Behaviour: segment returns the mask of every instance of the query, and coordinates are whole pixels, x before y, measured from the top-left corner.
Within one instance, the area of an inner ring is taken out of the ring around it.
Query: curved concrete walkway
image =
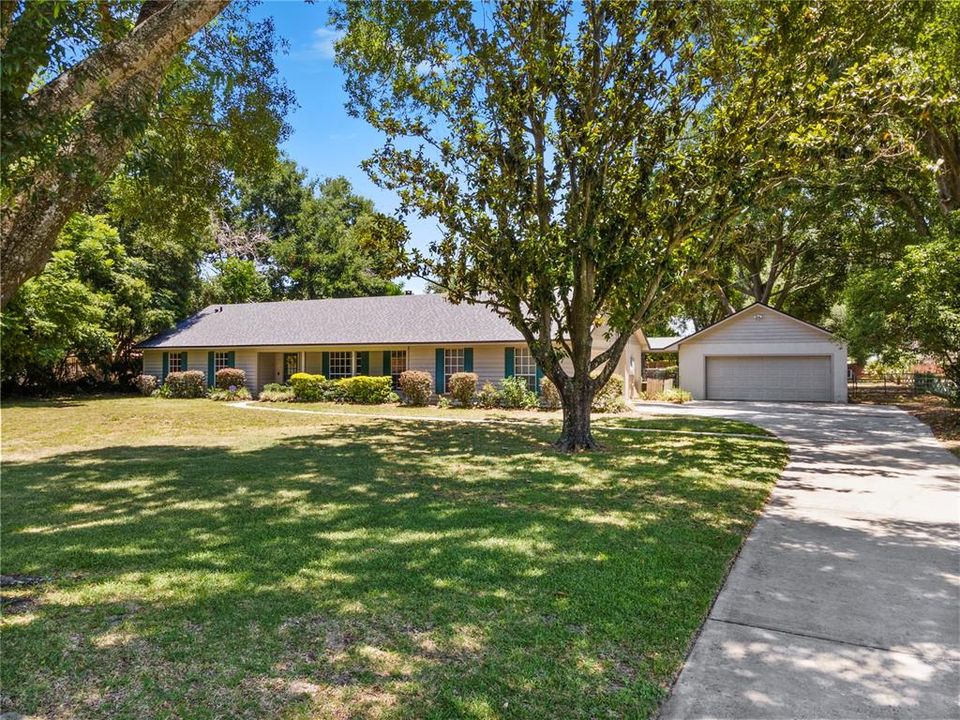
[[[639,413],[691,413],[747,420],[772,430],[791,445],[791,460],[763,515],[742,550],[660,715],[666,718],[959,718],[960,706],[960,463],[937,443],[926,426],[899,409],[870,406],[702,402],[679,407],[639,405]]]

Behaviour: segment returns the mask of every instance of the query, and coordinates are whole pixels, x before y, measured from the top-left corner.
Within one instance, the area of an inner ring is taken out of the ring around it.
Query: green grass
[[[2,709],[51,717],[534,718],[646,717],[655,712],[745,535],[750,529],[787,457],[779,440],[596,430],[606,452],[569,457],[550,450],[557,424],[473,425],[247,411],[208,401],[170,401],[131,398],[6,405],[3,409],[2,573],[46,576],[50,580],[33,590],[7,594],[21,599],[3,614]]]

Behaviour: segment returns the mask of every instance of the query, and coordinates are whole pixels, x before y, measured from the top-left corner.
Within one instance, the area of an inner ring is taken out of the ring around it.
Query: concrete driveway
[[[763,515],[743,548],[661,713],[661,718],[959,718],[960,706],[960,463],[937,443],[925,425],[896,408],[801,404],[699,402],[677,407],[638,405],[638,412],[712,415],[745,420],[772,430],[791,446],[791,460]]]

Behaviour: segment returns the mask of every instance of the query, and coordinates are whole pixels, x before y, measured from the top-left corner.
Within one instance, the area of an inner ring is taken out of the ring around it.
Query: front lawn
[[[124,398],[7,405],[3,407],[2,573],[45,578],[41,584],[4,592],[1,709],[46,717],[527,718],[647,717],[655,711],[724,577],[729,563],[760,510],[787,457],[777,439],[642,433],[597,426],[607,452],[583,456],[560,456],[547,446],[559,430],[554,422],[506,426],[247,411],[212,402]]]

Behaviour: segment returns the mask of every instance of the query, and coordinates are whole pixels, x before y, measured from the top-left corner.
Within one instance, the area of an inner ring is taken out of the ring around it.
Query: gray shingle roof
[[[210,306],[171,329],[160,333],[141,343],[142,348],[169,348],[319,345],[340,345],[508,342],[522,341],[522,335],[506,320],[483,305],[451,304],[442,295],[402,295],[395,296],[254,303]]]

